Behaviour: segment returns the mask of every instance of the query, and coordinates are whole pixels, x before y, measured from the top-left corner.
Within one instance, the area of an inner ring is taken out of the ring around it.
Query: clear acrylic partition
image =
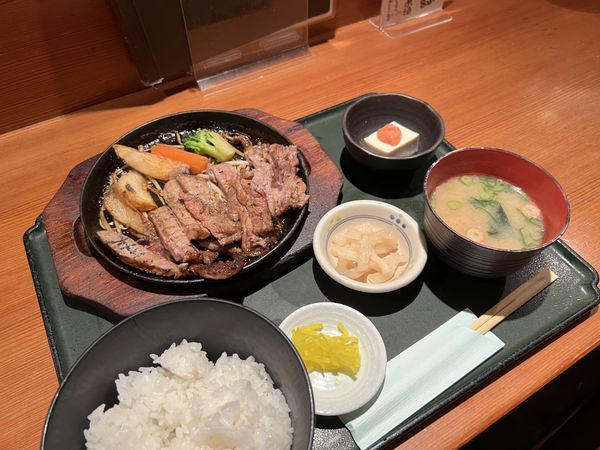
[[[382,0],[381,5],[380,16],[370,20],[382,32],[387,36],[391,38],[395,38],[448,22],[453,18],[443,10],[443,6],[444,0]]]
[[[266,66],[307,53],[308,49],[307,21],[308,15],[308,0],[223,0],[219,1],[193,0],[180,0],[187,36],[193,71],[199,86],[203,91],[223,86],[227,82],[245,75],[254,74]]]

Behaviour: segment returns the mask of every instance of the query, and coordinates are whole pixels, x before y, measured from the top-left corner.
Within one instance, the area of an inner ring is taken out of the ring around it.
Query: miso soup
[[[496,248],[514,250],[535,247],[541,243],[544,235],[544,222],[540,209],[521,189],[503,180],[494,177],[479,175],[465,175],[452,178],[439,185],[435,190],[431,198],[433,209],[447,225],[460,235],[483,245]]]

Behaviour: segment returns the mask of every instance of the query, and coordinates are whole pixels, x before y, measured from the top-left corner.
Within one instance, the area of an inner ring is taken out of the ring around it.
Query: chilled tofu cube
[[[404,155],[409,155],[417,152],[419,144],[419,134],[400,124],[394,121],[377,130],[365,138],[364,141],[372,151],[383,156]],[[383,141],[379,138],[378,133],[385,128],[391,126],[397,127],[400,131],[401,135],[400,141],[392,145]]]

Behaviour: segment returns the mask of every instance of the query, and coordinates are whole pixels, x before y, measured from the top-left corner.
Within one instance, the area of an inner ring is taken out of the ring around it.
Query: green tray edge
[[[29,266],[44,325],[54,365],[57,376],[60,382],[64,379],[64,375],[58,352],[58,349],[50,323],[50,320],[42,292],[42,284],[40,280],[39,273],[35,265],[35,256],[33,252],[31,242],[35,233],[45,233],[45,229],[41,215],[36,218],[35,223],[24,234],[23,239]]]

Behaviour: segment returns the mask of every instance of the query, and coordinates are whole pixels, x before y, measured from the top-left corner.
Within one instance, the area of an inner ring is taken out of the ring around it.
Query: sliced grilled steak
[[[243,256],[249,258],[256,258],[263,255],[268,252],[272,248],[273,248],[278,241],[280,236],[274,232],[261,239],[263,239],[263,246],[261,247],[256,246],[250,250],[244,251],[240,249]],[[233,255],[229,251],[228,254]]]
[[[222,248],[221,252],[231,257],[236,258],[241,257],[241,258],[245,257],[245,252],[242,250],[240,246],[236,245],[232,245]]]
[[[225,194],[230,205],[238,212],[242,229],[241,247],[244,252],[252,252],[267,248],[268,241],[261,237],[273,230],[272,220],[264,192],[251,185],[252,174],[244,171],[243,174],[249,178],[243,177],[241,172],[231,165],[223,164],[209,166],[207,173],[218,185]]]
[[[149,273],[176,278],[183,276],[226,279],[241,271],[248,258],[260,257],[274,247],[284,231],[285,220],[278,220],[290,210],[302,208],[307,202],[306,185],[298,175],[299,161],[297,147],[275,144],[254,146],[248,138],[228,135],[227,139],[244,148],[248,163],[242,167],[224,163],[209,166],[205,175],[174,174],[164,185],[162,193],[165,205],[143,214],[131,207],[110,189],[104,195],[104,206],[116,220],[126,225],[133,239],[112,230],[98,232],[99,239],[122,261]],[[218,261],[219,255],[231,259],[226,261]]]
[[[220,245],[215,239],[208,239],[200,241],[197,241],[197,245],[202,249],[206,249],[206,251],[210,251],[227,255],[233,258],[242,257],[242,258],[259,256],[265,253],[277,242],[277,238],[275,234],[271,234],[265,238],[267,242],[267,248],[257,248],[250,252],[243,251],[239,245],[233,244],[229,244],[225,246]]]
[[[226,247],[218,243],[216,239],[211,237],[211,238],[206,239],[202,240],[196,242],[197,246],[203,249],[210,250],[210,251],[219,252],[223,251]]]
[[[204,239],[210,236],[210,231],[197,221],[189,212],[181,200],[181,197],[184,193],[179,184],[176,180],[170,180],[163,186],[163,196],[166,202],[181,224],[188,239],[193,240]]]
[[[246,158],[254,168],[254,175],[251,182],[256,188],[265,192],[270,212],[273,217],[283,216],[288,210],[302,208],[307,202],[309,197],[306,193],[306,185],[297,174],[299,163],[297,146],[285,146],[278,144],[272,144],[268,146],[262,145],[248,148],[245,153]]]
[[[162,256],[170,260],[172,259],[170,253],[166,250],[161,241],[158,239],[151,242],[144,246],[149,250]],[[218,252],[204,249],[198,249],[199,254],[201,258],[199,260],[206,264],[209,264],[216,260],[219,254]]]
[[[264,254],[276,244],[278,240],[278,235],[274,232],[273,232],[264,238],[266,244],[264,248],[260,247],[256,247],[250,251],[244,251],[239,245],[231,244],[222,247],[216,240],[208,240],[198,241],[197,244],[199,247],[209,249],[216,252],[222,253],[231,257],[255,258]]]
[[[240,272],[244,265],[244,261],[242,257],[227,261],[218,261],[211,264],[191,264],[186,273],[210,279],[218,280],[230,278],[232,276]]]
[[[218,257],[220,253],[208,250],[200,250],[201,258],[201,259],[204,264],[209,264],[213,263]]]
[[[102,230],[97,232],[97,236],[105,245],[109,247],[118,258],[127,264],[133,266],[146,272],[158,275],[179,278],[182,274],[182,270],[186,265],[179,266],[170,260],[162,256],[135,242],[134,240],[115,231],[109,230]]]
[[[167,249],[164,246],[158,237],[157,239],[150,242],[144,245],[146,248],[152,252],[165,258],[165,259],[172,260],[171,256]],[[139,240],[138,243],[142,243]]]
[[[148,215],[151,221],[154,225],[161,241],[164,246],[169,252],[174,260],[178,262],[184,262],[197,261],[201,259],[201,255],[198,249],[192,245],[191,241],[187,237],[181,225],[175,216],[167,206],[163,206],[149,212]]]
[[[241,239],[241,226],[239,220],[239,215],[235,208],[231,207],[218,190],[217,186],[202,177],[186,175],[177,177],[177,181],[180,185],[185,193],[181,197],[185,206],[192,216],[208,229],[221,245],[226,245],[237,241]]]

